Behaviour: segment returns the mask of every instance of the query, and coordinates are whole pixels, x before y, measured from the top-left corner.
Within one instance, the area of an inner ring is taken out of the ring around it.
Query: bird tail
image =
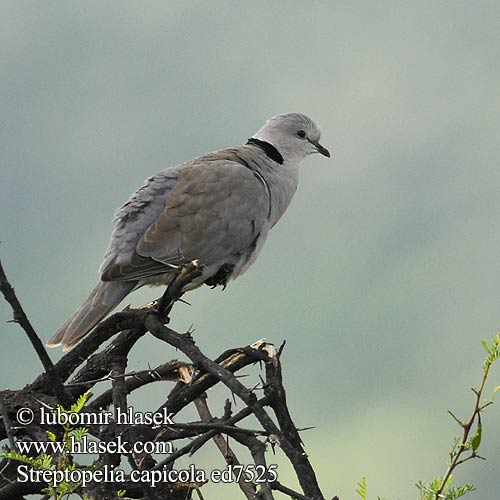
[[[93,289],[86,300],[51,337],[47,343],[47,347],[54,347],[62,345],[64,351],[71,349],[81,338],[91,331],[96,324],[102,319],[137,285],[137,281],[105,282],[100,281]]]

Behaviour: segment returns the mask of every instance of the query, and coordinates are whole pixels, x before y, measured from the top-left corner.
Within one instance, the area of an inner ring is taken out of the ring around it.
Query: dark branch
[[[176,415],[193,401],[202,420],[153,425],[113,422],[109,424],[87,426],[89,434],[100,441],[113,442],[123,439],[127,442],[145,441],[182,443],[182,439],[193,439],[159,461],[146,452],[132,454],[128,451],[112,454],[106,451],[99,455],[91,466],[100,471],[106,465],[119,466],[124,456],[133,470],[170,471],[180,457],[198,452],[209,440],[214,439],[229,466],[241,464],[229,443],[230,438],[248,451],[255,466],[266,467],[266,444],[280,446],[295,470],[304,494],[299,493],[283,485],[268,475],[269,481],[258,485],[239,480],[242,493],[247,499],[273,500],[273,489],[297,500],[324,500],[295,426],[288,411],[279,358],[280,351],[262,341],[245,347],[227,350],[214,360],[204,355],[196,345],[190,334],[180,334],[165,326],[173,305],[181,296],[187,284],[199,275],[202,267],[194,262],[182,267],[154,309],[150,306],[118,312],[99,324],[96,328],[57,363],[48,367],[35,381],[19,391],[0,391],[0,413],[3,423],[0,427],[0,439],[8,439],[11,449],[15,444],[14,440],[43,440],[47,430],[61,436],[60,426],[39,426],[40,404],[52,409],[67,396],[71,403],[82,393],[102,383],[111,383],[111,387],[87,404],[83,412],[96,413],[112,405],[113,409],[126,412],[129,394],[156,381],[177,382],[159,409],[167,408],[170,415]],[[126,489],[127,497],[155,500],[191,500],[194,489],[198,491],[202,483],[161,483],[152,488],[145,483],[133,483],[129,474],[121,484],[90,484],[76,492],[93,500],[115,499],[117,489]],[[191,363],[175,360],[166,362],[154,369],[126,373],[130,352],[147,331],[185,354]],[[44,484],[16,483],[16,468],[13,461],[4,461],[0,481],[0,498],[19,498],[27,494],[39,493]],[[204,397],[205,392],[219,383],[244,403],[244,407],[232,416],[230,403],[226,403],[222,417],[213,418]],[[257,361],[266,366],[266,378],[262,382],[264,396],[258,399],[255,393],[256,387],[246,387],[235,373]],[[22,407],[32,408],[35,416],[34,425],[13,427],[17,409]],[[13,308],[15,320],[28,332],[31,326],[19,305]],[[15,296],[0,267],[0,287],[6,298]],[[238,424],[251,415],[255,417],[250,425],[241,428]],[[101,346],[110,339],[109,346]],[[40,346],[40,340],[31,328]],[[64,387],[61,382],[70,380]]]
[[[48,377],[51,381],[54,394],[63,400],[66,400],[62,383],[44,346],[27,317],[17,297],[13,288],[10,284],[4,271],[1,261],[0,262],[0,289],[5,299],[11,307],[13,312],[13,322],[19,324],[28,337],[43,366]]]
[[[229,465],[240,465],[241,463],[234,452],[230,447],[228,442],[220,434],[216,434],[213,438],[216,445],[222,454],[228,466]],[[205,394],[196,399],[194,403],[201,419],[208,422],[212,421],[213,419],[206,400],[206,394]],[[256,485],[252,482],[247,482],[243,476],[240,476],[238,483],[242,492],[248,500],[253,500],[256,495]]]

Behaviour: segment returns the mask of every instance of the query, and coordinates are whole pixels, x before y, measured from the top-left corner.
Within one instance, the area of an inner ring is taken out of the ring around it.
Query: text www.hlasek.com
[[[216,483],[238,482],[242,481],[258,483],[277,481],[277,465],[229,465],[224,469],[214,469],[208,473],[191,465],[185,469],[176,470],[165,466],[161,469],[132,470],[128,473],[117,467],[105,465],[101,470],[85,466],[43,469],[24,464],[18,466],[18,482],[45,482],[55,487],[62,482],[79,483],[83,487],[93,482],[104,482],[123,483],[127,481],[148,483],[152,487],[161,482],[202,483],[209,481]],[[175,451],[173,443],[166,441],[126,441],[119,435],[111,441],[103,441],[83,435],[75,436],[70,434],[63,442],[56,441],[55,435],[48,433],[54,438],[47,441],[15,441],[17,452],[25,456],[54,456],[61,455],[98,454],[139,455],[144,453],[149,455],[158,454],[170,455]],[[123,424],[150,425],[174,425],[173,416],[166,408],[156,412],[135,412],[132,406],[125,411],[118,409],[115,415],[111,412],[102,410],[97,413],[64,412],[59,407],[49,412],[41,407],[40,422],[45,425],[60,425],[73,427],[82,425]],[[17,413],[17,421],[22,425],[30,425],[34,419],[34,412],[29,408],[20,408]]]
[[[144,453],[151,454],[172,454],[174,450],[172,442],[150,441],[141,442],[141,441],[130,442],[122,440],[121,436],[118,436],[115,441],[106,442],[90,440],[85,435],[81,440],[77,440],[72,436],[70,436],[67,444],[63,442],[49,441],[45,442],[33,441],[16,441],[17,450],[24,455],[30,455],[35,452],[37,455],[44,454],[60,454],[64,453],[77,454],[100,454],[104,453],[119,454],[127,454],[131,453],[138,454]]]

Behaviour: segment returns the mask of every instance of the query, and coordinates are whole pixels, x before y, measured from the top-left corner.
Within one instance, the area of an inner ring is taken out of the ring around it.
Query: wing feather
[[[101,269],[102,281],[135,280],[168,272],[172,266],[196,259],[208,266],[225,261],[249,251],[264,225],[268,222],[269,208],[269,195],[262,183],[245,162],[239,161],[241,154],[236,155],[230,150],[223,150],[169,169],[150,178],[117,213],[114,232]]]
[[[250,170],[238,163],[227,162],[213,162],[203,166],[193,166],[183,171],[167,200],[165,209],[160,215],[147,229],[136,247],[137,254],[143,257],[148,257],[160,262],[178,264],[179,254],[186,260],[198,259],[207,265],[222,261],[231,255],[244,252],[249,248],[266,220],[268,203],[266,191]],[[176,200],[174,204],[169,203],[170,195]]]

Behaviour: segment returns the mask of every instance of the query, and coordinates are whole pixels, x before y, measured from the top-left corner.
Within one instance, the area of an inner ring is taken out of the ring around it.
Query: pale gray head
[[[253,136],[255,138],[273,145],[286,160],[301,160],[307,156],[314,153],[320,153],[326,157],[330,157],[330,152],[319,143],[321,132],[315,122],[305,115],[297,113],[288,113],[274,116],[267,120],[263,127],[256,132]]]

